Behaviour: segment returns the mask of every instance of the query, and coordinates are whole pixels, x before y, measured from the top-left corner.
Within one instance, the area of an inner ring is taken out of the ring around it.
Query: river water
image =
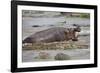
[[[79,60],[86,59],[90,59],[90,50],[88,49],[73,49],[69,50],[23,50],[23,52],[22,57],[23,55],[22,61],[25,62],[30,62],[43,61],[54,61],[55,59],[54,58],[57,53],[63,53],[68,55],[71,59],[69,60]],[[37,59],[34,57],[38,57],[38,56],[40,52],[45,52],[49,54],[50,54],[50,58],[48,59],[41,59],[37,58]]]
[[[23,17],[23,24],[22,22],[23,28],[23,34],[22,38],[24,41],[24,39],[32,34],[36,33],[38,31],[44,30],[49,28],[56,27],[63,27],[72,26],[72,24],[77,24],[81,26],[82,31],[79,33],[84,34],[89,34],[90,29],[88,25],[90,25],[90,20],[86,18],[78,18],[76,17],[72,18],[68,17],[70,18],[66,18],[62,16],[58,17],[52,17],[46,18],[48,17],[37,18],[27,17]],[[78,49],[62,50],[23,50],[22,56],[22,60],[23,62],[27,62],[42,61],[50,61],[54,60],[54,57],[56,54],[61,52],[66,54],[70,56],[72,60],[81,59],[90,59],[90,49],[88,48],[84,49]],[[51,54],[51,57],[52,58],[43,60],[39,59],[35,59],[35,58],[38,54],[39,52],[43,51]],[[85,44],[89,44],[90,42],[90,35],[86,35],[88,36],[81,36],[79,39],[84,41]],[[40,27],[31,27],[34,25],[38,25]],[[83,27],[84,26],[86,27]]]

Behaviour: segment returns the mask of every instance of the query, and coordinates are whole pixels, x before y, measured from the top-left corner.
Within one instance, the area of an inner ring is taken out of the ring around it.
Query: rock
[[[63,53],[59,53],[54,57],[56,61],[57,60],[69,60],[71,58],[69,56]]]
[[[39,25],[34,25],[31,27],[42,27]]]
[[[40,59],[49,59],[50,58],[50,54],[45,52],[40,52],[38,56]]]

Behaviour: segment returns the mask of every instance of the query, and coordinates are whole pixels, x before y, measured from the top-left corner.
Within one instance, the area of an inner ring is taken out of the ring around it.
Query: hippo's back
[[[56,28],[51,28],[41,31],[34,33],[36,34],[31,35],[31,37],[42,37],[46,36],[51,35],[62,33],[65,33],[63,32],[67,29],[66,28],[60,27],[54,27]]]
[[[51,42],[60,41],[64,41],[65,39],[65,35],[64,30],[65,32],[66,28],[60,27],[57,27],[53,28],[49,28],[49,29],[38,32],[37,32],[29,37],[32,38],[33,42]]]

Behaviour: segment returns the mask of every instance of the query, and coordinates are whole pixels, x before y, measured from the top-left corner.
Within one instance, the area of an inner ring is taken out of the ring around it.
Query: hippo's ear
[[[73,26],[77,26],[77,24],[73,24]]]

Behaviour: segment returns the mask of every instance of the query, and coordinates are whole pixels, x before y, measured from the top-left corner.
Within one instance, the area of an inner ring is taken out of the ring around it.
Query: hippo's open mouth
[[[77,32],[76,31],[75,36],[72,40],[73,41],[78,41],[78,36],[79,32]]]
[[[79,32],[76,32],[75,35],[75,37],[78,37]]]

